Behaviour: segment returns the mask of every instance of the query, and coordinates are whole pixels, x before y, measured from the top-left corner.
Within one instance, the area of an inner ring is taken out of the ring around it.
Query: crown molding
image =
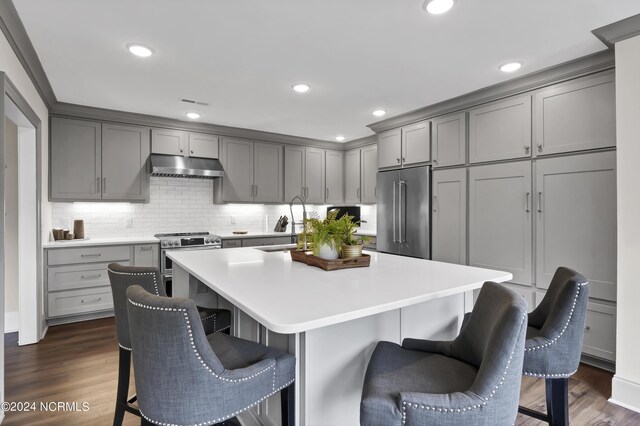
[[[632,37],[640,35],[640,14],[638,14],[627,18],[599,28],[592,31],[592,33],[608,47],[613,49],[616,43]]]
[[[371,135],[357,139],[344,143],[344,150],[348,150],[360,148],[372,144],[377,143],[379,137],[375,134]]]
[[[477,90],[473,92],[393,117],[368,125],[370,129],[377,133],[427,119],[455,112],[502,98],[526,92],[581,76],[614,68],[615,64],[614,53],[610,50],[606,50],[570,61],[504,82]]]

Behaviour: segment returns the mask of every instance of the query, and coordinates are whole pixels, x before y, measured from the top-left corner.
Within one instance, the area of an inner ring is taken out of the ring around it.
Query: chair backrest
[[[493,391],[504,384],[515,388],[516,393],[518,393],[524,353],[524,342],[526,334],[526,323],[527,304],[522,296],[502,285],[492,282],[486,282],[482,288],[467,323],[453,342],[451,348],[453,356],[478,368],[478,373],[471,391],[485,398],[493,396]]]
[[[134,267],[121,265],[117,263],[112,263],[108,265],[108,274],[110,281],[112,292],[116,325],[117,336],[120,347],[127,350],[131,350],[130,333],[129,328],[126,290],[133,285],[139,285],[149,292],[159,296],[166,296],[166,293],[159,269],[154,267]]]
[[[217,404],[221,404],[229,395],[225,396],[222,384],[233,381],[220,376],[226,371],[209,345],[194,300],[172,297],[162,297],[151,294],[135,284],[126,291],[133,356],[135,380],[139,406],[142,413],[153,421],[165,423],[198,423]],[[222,385],[212,387],[208,385],[213,377]],[[229,383],[237,386],[245,383]]]

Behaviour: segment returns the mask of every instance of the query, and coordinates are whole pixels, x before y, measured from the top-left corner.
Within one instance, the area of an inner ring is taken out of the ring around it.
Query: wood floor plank
[[[86,322],[56,326],[50,328],[45,339],[40,344],[18,347],[16,334],[5,335],[5,392],[7,401],[48,402],[89,402],[88,412],[70,412],[66,411],[48,412],[7,412],[3,425],[112,425],[117,382],[118,360],[118,349],[113,318],[105,318]],[[570,416],[572,425],[640,425],[640,414],[606,402],[611,392],[612,373],[582,364],[577,373],[570,379],[569,386]],[[522,384],[520,404],[539,411],[545,411],[544,380],[524,377]],[[519,414],[515,425],[521,426],[542,426],[546,423]],[[126,426],[139,425],[140,419],[127,413],[124,422]],[[131,382],[134,389],[132,374]]]

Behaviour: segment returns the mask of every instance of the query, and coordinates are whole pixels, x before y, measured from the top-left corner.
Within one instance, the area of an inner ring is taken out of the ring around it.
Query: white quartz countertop
[[[255,232],[249,231],[245,234],[234,234],[231,232],[219,232],[221,233],[212,232],[212,233],[220,236],[224,239],[232,239],[236,238],[243,239],[248,238],[271,237],[291,237],[291,233],[289,231],[285,232]]]
[[[54,241],[44,242],[43,247],[48,249],[55,248],[81,247],[111,245],[126,244],[140,244],[159,243],[158,239],[152,236],[148,237],[126,237],[104,238],[90,238],[83,240],[74,240]]]
[[[288,252],[265,252],[251,247],[224,250],[172,251],[167,254],[173,261],[212,289],[271,330],[280,333],[296,333],[343,322],[479,288],[486,281],[504,282],[512,279],[511,273],[452,264],[372,252],[367,252],[371,257],[371,267],[347,269],[329,272],[301,263],[292,261]]]
[[[366,230],[357,230],[355,234],[358,235],[364,236],[368,236],[375,237],[376,235],[376,230],[370,230],[364,229]]]

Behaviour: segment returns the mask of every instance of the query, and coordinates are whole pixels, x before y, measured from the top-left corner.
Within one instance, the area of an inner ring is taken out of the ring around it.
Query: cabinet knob
[[[397,158],[397,163],[400,163],[400,158]]]
[[[179,149],[180,153],[183,153],[184,152],[183,148],[181,148]]]
[[[191,152],[189,153],[194,154],[194,151],[192,150],[189,151]]]
[[[433,161],[434,164],[438,164],[437,158],[434,158]]]
[[[539,152],[542,152],[543,148],[543,145],[542,144],[538,144],[537,147]]]
[[[590,326],[586,326],[585,329],[585,331],[588,331],[586,332],[590,331]]]
[[[530,147],[525,145],[524,148],[526,154],[529,154],[530,148]]]

